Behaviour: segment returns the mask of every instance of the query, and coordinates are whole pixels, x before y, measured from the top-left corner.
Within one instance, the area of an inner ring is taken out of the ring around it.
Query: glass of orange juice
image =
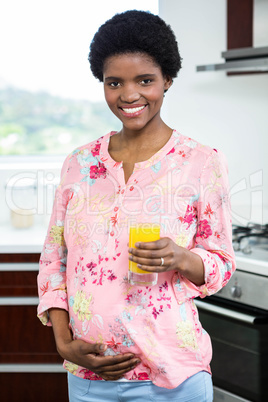
[[[148,242],[155,241],[160,239],[160,225],[153,223],[141,223],[131,226],[130,225],[129,236],[129,247],[135,248],[135,242]],[[156,284],[158,279],[158,274],[155,272],[149,272],[138,268],[137,263],[129,260],[129,270],[128,275],[129,283],[133,285],[139,285],[152,286]]]

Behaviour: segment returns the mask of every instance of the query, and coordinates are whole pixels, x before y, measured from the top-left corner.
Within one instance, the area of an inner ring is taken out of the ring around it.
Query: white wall
[[[246,224],[248,220],[263,223],[268,223],[268,74],[236,76],[229,77],[223,72],[196,72],[196,65],[222,63],[221,52],[226,50],[226,0],[159,0],[159,13],[162,18],[171,25],[177,38],[180,51],[183,58],[183,67],[166,97],[162,115],[167,124],[184,134],[197,140],[203,144],[207,144],[224,152],[228,160],[230,181],[233,218],[234,223]],[[257,46],[268,45],[268,34],[263,35],[263,30],[259,29]],[[266,22],[268,21],[268,0],[257,0],[262,6],[262,11],[267,9]],[[267,43],[259,43],[260,38],[267,37]]]

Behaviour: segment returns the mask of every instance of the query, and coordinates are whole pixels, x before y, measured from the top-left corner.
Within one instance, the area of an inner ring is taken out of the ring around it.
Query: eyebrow
[[[151,74],[147,73],[149,74],[142,74],[135,77],[137,79],[148,78],[152,78],[156,76],[156,74]],[[108,77],[107,78],[106,76],[105,81],[115,80],[113,81],[120,81],[121,79],[120,77],[110,76]]]

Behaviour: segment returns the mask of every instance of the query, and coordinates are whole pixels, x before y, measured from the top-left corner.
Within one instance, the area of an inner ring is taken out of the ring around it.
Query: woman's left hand
[[[159,240],[151,242],[137,242],[135,245],[136,248],[130,248],[129,251],[130,254],[129,259],[134,262],[137,263],[139,268],[151,272],[162,272],[172,270],[179,270],[185,256],[185,249],[177,245],[174,241],[167,237],[164,237]]]
[[[204,284],[204,266],[201,257],[187,249],[177,245],[174,241],[167,237],[164,237],[159,240],[151,242],[138,242],[135,244],[135,248],[129,248],[129,259],[137,264],[140,269],[150,272],[155,272],[159,273],[174,270],[178,271],[198,286]]]

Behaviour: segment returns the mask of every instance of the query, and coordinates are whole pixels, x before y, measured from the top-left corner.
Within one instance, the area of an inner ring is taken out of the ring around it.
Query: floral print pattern
[[[107,169],[106,169],[104,164],[102,163],[98,163],[98,165],[94,165],[90,167],[90,178],[92,179],[96,179],[100,177],[104,177],[105,179],[106,175]]]
[[[53,225],[50,230],[51,241],[50,242],[54,244],[59,244],[57,245],[63,246],[64,244],[64,238],[63,236],[64,228],[63,224],[62,226],[58,225]]]
[[[168,388],[175,388],[188,377],[202,370],[210,371],[210,362],[212,354],[210,338],[199,322],[198,313],[193,301],[195,297],[205,297],[218,291],[227,283],[235,269],[234,256],[232,245],[228,181],[225,163],[220,153],[174,131],[170,139],[163,148],[147,161],[136,163],[132,174],[126,184],[122,163],[114,161],[109,154],[108,149],[111,133],[76,150],[66,158],[62,170],[61,182],[56,192],[55,201],[47,236],[41,256],[38,279],[39,297],[38,316],[44,325],[51,325],[47,311],[52,307],[68,310],[73,337],[92,343],[105,343],[109,347],[104,354],[111,355],[131,352],[140,357],[141,363],[124,376],[129,380],[152,380],[156,385]],[[187,248],[201,257],[205,271],[205,285],[197,286],[177,272],[169,271],[158,275],[158,283],[154,286],[133,286],[128,283],[128,226],[142,221],[161,224],[161,237],[169,236],[178,246]],[[92,380],[101,380],[100,376],[71,362],[65,361],[64,367],[77,376]]]
[[[179,341],[182,341],[179,345],[180,348],[188,348],[197,349],[198,347],[196,339],[195,332],[193,328],[193,325],[191,321],[182,321],[177,324],[177,329],[176,333]]]
[[[86,297],[85,291],[81,290],[82,291],[78,291],[73,299],[70,298],[70,305],[73,309],[74,313],[77,315],[79,320],[82,321],[86,320],[89,321],[92,317],[91,311],[89,309],[91,302],[92,296]]]
[[[198,225],[197,232],[196,236],[201,238],[206,239],[210,236],[212,235],[212,231],[210,226],[207,220],[205,219],[203,220],[201,220]]]

